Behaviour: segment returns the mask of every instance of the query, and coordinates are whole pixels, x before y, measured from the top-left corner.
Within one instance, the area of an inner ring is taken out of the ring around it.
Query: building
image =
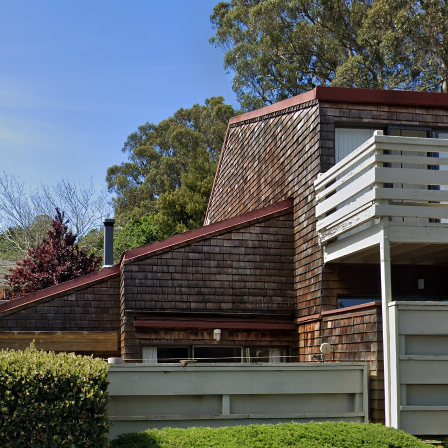
[[[39,347],[105,356],[120,356],[124,362],[174,362],[191,357],[210,361],[316,362],[327,361],[366,361],[370,362],[371,420],[384,421],[383,321],[388,319],[387,303],[393,300],[446,300],[447,281],[448,161],[448,94],[318,87],[312,91],[259,110],[238,116],[230,121],[203,228],[125,252],[120,265],[0,305],[0,347],[22,348],[34,339]],[[324,341],[332,345],[332,352],[323,356],[319,348]]]

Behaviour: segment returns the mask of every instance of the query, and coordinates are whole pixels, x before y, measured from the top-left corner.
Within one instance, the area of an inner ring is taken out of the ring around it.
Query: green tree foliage
[[[125,251],[130,249],[148,244],[157,241],[159,238],[159,231],[157,226],[154,221],[155,213],[151,213],[142,217],[131,219],[126,225],[115,228],[114,249],[114,261],[118,262]]]
[[[157,212],[155,216],[155,222],[159,229],[159,235],[163,238],[175,234],[182,233],[194,228],[202,227],[207,207],[209,198],[213,184],[216,167],[216,163],[211,163],[207,154],[203,153],[191,161],[189,171],[182,174],[182,182],[180,188],[165,193],[161,195],[157,203]]]
[[[318,85],[333,85],[372,88],[447,91],[446,80],[448,76],[448,47],[447,43],[448,5],[444,0],[410,1],[406,0],[233,0],[216,4],[211,20],[217,32],[211,40],[213,44],[226,50],[224,62],[225,68],[234,71],[233,88],[243,108],[249,110],[279,101],[311,89]]]
[[[51,228],[47,231],[47,235],[43,242],[34,249],[28,250],[28,256],[17,264],[5,278],[11,290],[12,298],[17,298],[35,291],[43,289],[98,270],[101,265],[101,258],[88,254],[86,248],[80,248],[76,241],[76,236],[68,228],[68,221],[64,220],[64,213],[56,209],[56,216],[51,222]]]
[[[191,109],[180,109],[171,117],[157,124],[148,123],[139,127],[137,132],[130,134],[123,149],[128,158],[127,162],[109,168],[107,174],[108,189],[117,195],[114,201],[117,223],[124,227],[131,221],[150,214],[157,228],[158,237],[163,238],[202,225],[215,173],[229,118],[235,114],[234,108],[225,104],[222,96],[205,100],[205,105],[195,104]]]

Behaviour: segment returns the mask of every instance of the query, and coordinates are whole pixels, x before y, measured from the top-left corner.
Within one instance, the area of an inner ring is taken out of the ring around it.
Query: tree
[[[86,248],[80,248],[76,241],[76,236],[68,228],[68,220],[64,220],[64,213],[56,208],[56,216],[51,222],[51,228],[47,231],[47,235],[43,242],[34,249],[28,250],[28,256],[17,264],[10,274],[5,276],[8,285],[11,289],[11,295],[13,299],[69,280],[98,270],[101,265],[101,257],[96,257],[88,254]]]
[[[400,0],[392,2],[385,0],[375,0],[372,4],[365,19],[363,28],[360,34],[360,40],[366,47],[366,52],[370,53],[381,52],[384,56],[384,71],[394,80],[404,79],[405,83],[402,88],[416,90],[438,91],[447,92],[448,68],[448,3],[444,0],[428,0],[418,1]]]
[[[114,244],[114,261],[119,262],[123,253],[124,252],[130,249],[148,244],[157,241],[159,238],[159,230],[154,221],[155,212],[138,218],[130,219],[128,223],[123,226],[117,226],[115,233]]]
[[[93,250],[102,245],[102,236],[99,230],[102,225],[101,218],[111,213],[110,199],[107,191],[100,191],[94,187],[92,179],[89,185],[85,186],[77,183],[72,183],[63,179],[54,186],[41,185],[40,188],[31,191],[26,189],[24,183],[18,178],[3,172],[0,176],[0,270],[24,258],[29,250],[35,248],[42,241],[50,227],[51,217],[56,208],[64,210],[73,233],[78,235],[81,245],[89,250]]]
[[[158,237],[166,237],[202,225],[210,192],[229,118],[235,114],[234,108],[225,104],[222,96],[205,100],[205,105],[195,104],[191,109],[180,109],[171,117],[157,124],[146,123],[128,137],[123,150],[128,156],[127,162],[109,167],[107,175],[108,189],[116,194],[114,201],[115,214],[118,225],[125,226],[131,221],[153,213],[154,224],[158,227]]]
[[[208,163],[207,156],[203,155],[192,160],[189,171],[183,174],[181,186],[173,191],[168,192],[161,194],[157,202],[157,212],[155,215],[154,221],[158,228],[158,233],[161,238],[165,238],[171,235],[185,232],[191,229],[197,228],[203,225],[204,220],[211,191],[213,184],[216,167],[215,163]]]
[[[372,88],[446,91],[446,80],[448,76],[448,57],[447,32],[448,6],[444,0],[411,1],[405,0],[233,0],[216,4],[211,19],[217,34],[210,39],[213,44],[226,50],[224,61],[225,68],[234,71],[233,88],[243,108],[249,110],[279,101],[311,89],[318,85],[333,85]]]

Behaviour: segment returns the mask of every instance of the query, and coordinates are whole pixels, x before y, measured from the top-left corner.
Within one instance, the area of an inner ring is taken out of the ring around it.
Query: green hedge
[[[40,351],[31,347],[24,351],[2,350],[0,356],[0,446],[9,448],[96,447],[100,448],[108,446],[108,434],[109,426],[107,412],[108,396],[107,364],[102,360],[65,353],[57,354]]]
[[[166,448],[170,447],[185,448],[283,448],[287,447],[306,448],[428,448],[425,443],[406,433],[375,424],[346,423],[342,422],[329,422],[325,423],[317,423],[299,424],[295,423],[272,425],[256,425],[218,428],[199,428],[179,429],[167,428],[160,430],[148,430],[138,434],[125,434],[112,441],[112,448]]]

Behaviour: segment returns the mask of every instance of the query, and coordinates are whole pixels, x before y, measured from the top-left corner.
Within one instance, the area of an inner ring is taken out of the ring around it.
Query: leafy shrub
[[[111,443],[112,448],[166,448],[170,447],[189,448],[283,448],[287,447],[306,448],[427,448],[426,444],[414,437],[401,431],[375,424],[370,424],[335,422],[301,424],[293,423],[273,425],[256,425],[215,428],[207,428],[197,427],[186,429],[179,429],[167,428],[160,430],[148,430],[138,434],[124,434],[120,436]]]
[[[57,354],[40,351],[31,347],[24,351],[0,350],[0,446],[10,448],[95,447],[102,448],[108,445],[107,439],[109,426],[107,413],[108,395],[107,364],[102,360],[65,353]]]

